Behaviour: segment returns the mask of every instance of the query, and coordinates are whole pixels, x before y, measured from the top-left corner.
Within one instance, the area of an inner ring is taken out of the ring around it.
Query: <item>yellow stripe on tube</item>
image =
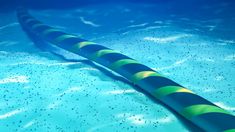
[[[84,42],[80,42],[73,45],[71,49],[69,49],[69,51],[77,53],[75,52],[77,52],[82,48],[88,45],[96,44],[96,43],[88,41],[82,41]]]
[[[59,29],[50,28],[48,29],[47,29],[41,33],[46,36],[47,35],[51,33],[51,32],[55,32],[60,31]]]
[[[93,60],[95,60],[100,57],[107,54],[113,53],[117,53],[119,52],[114,50],[108,49],[104,49],[100,50],[91,55],[90,59],[91,58]]]
[[[120,60],[119,60],[113,63],[109,66],[110,69],[115,70],[116,70],[121,67],[128,64],[133,64],[136,63],[136,64],[140,63],[135,60],[131,59],[122,59]]]
[[[195,105],[189,106],[183,109],[182,112],[180,112],[182,115],[188,119],[190,119],[196,116],[203,115],[201,114],[214,113],[219,113],[230,114],[230,113],[219,107],[212,105],[202,104],[199,104]]]
[[[87,45],[96,44],[96,43],[88,41],[84,41],[79,43],[78,42],[78,47],[81,48],[87,46]]]
[[[84,42],[80,42],[76,44],[72,47],[71,51],[76,51],[76,50],[81,48],[87,46],[87,45],[96,44],[96,43],[88,41],[82,41]]]
[[[231,129],[223,131],[224,132],[235,132],[235,129]]]
[[[138,84],[138,80],[139,81],[150,76],[163,76],[158,73],[154,71],[142,71],[140,72],[139,72],[135,74],[131,77],[132,82],[136,84],[137,82]]]
[[[56,42],[58,43],[64,41],[65,39],[72,38],[76,38],[78,36],[73,35],[66,34],[62,35],[56,38],[55,41]]]
[[[192,91],[182,87],[178,86],[165,86],[160,88],[159,88],[154,91],[153,94],[155,97],[159,99],[170,94],[176,93],[179,92],[194,93]]]

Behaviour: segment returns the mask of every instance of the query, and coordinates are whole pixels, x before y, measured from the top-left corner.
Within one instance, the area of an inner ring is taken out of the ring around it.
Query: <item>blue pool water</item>
[[[0,16],[0,105],[0,131],[8,132],[19,131],[57,131],[61,132],[84,131],[92,132],[101,131],[146,131],[150,132],[157,131],[200,131],[196,127],[181,118],[158,102],[153,100],[139,89],[118,75],[98,65],[78,56],[66,56],[72,61],[53,54],[48,50],[38,48],[28,37],[20,27],[14,11],[1,11]],[[235,29],[235,21],[234,4],[227,1],[220,1],[204,3],[190,2],[183,5],[178,2],[168,1],[166,2],[147,2],[140,3],[132,2],[92,4],[83,6],[64,9],[33,9],[29,10],[32,15],[47,24],[65,31],[82,37],[119,51],[156,70],[171,79],[187,87],[196,93],[230,112],[235,114],[235,77],[235,66],[235,41],[234,37]]]

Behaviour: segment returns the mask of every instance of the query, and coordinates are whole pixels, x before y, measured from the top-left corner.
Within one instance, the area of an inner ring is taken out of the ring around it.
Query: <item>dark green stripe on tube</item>
[[[190,90],[161,75],[157,72],[131,58],[111,49],[105,47],[89,41],[80,38],[75,35],[71,35],[58,30],[49,26],[45,25],[39,21],[30,16],[23,8],[19,8],[17,15],[20,23],[25,30],[25,31],[34,35],[59,47],[92,60],[118,73],[140,87],[144,90],[151,94],[152,96],[166,104],[185,118],[206,131],[214,131],[235,132],[235,117],[228,112],[221,108],[215,105],[209,101],[197,95]]]

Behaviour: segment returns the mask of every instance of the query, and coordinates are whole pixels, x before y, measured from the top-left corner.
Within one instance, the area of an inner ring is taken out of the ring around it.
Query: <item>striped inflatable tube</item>
[[[235,132],[235,116],[231,114],[227,111],[219,107],[207,100],[197,95],[190,90],[167,78],[157,72],[133,59],[120,53],[116,51],[89,41],[80,38],[75,35],[71,35],[46,25],[29,15],[25,9],[19,8],[17,11],[18,20],[23,28],[27,33],[61,48],[84,57],[96,62],[118,73],[144,90],[152,95],[154,98],[159,100],[181,115],[185,118],[199,127],[206,131],[211,131],[215,132],[219,131],[230,132]]]

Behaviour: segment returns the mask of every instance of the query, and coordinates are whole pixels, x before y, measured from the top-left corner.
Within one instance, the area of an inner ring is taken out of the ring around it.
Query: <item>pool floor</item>
[[[153,100],[123,78],[116,74],[98,65],[78,56],[69,56],[77,61],[65,60],[53,54],[49,51],[40,49],[30,40],[20,26],[14,12],[0,13],[0,98],[0,131],[5,131],[9,132],[18,131],[67,131],[71,132],[84,131],[92,132],[97,131],[136,131],[140,132],[145,131],[151,132],[156,131],[190,131],[195,128],[189,126],[179,117],[166,108],[158,102]],[[208,10],[204,4],[198,7],[206,13],[210,11],[217,15],[211,16],[201,16],[197,14],[185,14],[166,9],[174,6],[175,3],[163,3],[154,5],[150,4],[110,4],[91,5],[75,9],[61,10],[30,10],[33,16],[47,24],[58,28],[69,33],[75,34],[87,39],[119,51],[158,71],[160,73],[190,89],[199,95],[209,100],[234,114],[235,114],[235,102],[231,99],[235,98],[235,66],[235,39],[231,37],[231,33],[235,33],[235,18],[224,14],[232,7],[223,3],[217,3]],[[215,10],[217,6],[221,7],[221,11]]]

